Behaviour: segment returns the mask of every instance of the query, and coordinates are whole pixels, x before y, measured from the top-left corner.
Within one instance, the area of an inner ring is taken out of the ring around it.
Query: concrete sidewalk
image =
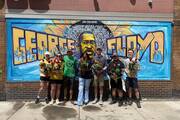
[[[120,107],[119,108],[117,104],[111,105],[109,105],[109,102],[105,102],[103,106],[89,104],[80,108],[77,106],[75,106],[68,102],[65,106],[61,105],[48,105],[42,102],[43,103],[38,104],[34,104],[34,101],[30,101],[26,102],[25,101],[7,102],[0,102],[0,120],[80,120],[133,120],[180,120],[180,101],[178,100],[144,100],[140,103],[142,104],[142,108],[138,109],[135,103],[134,102],[132,106],[124,106]]]

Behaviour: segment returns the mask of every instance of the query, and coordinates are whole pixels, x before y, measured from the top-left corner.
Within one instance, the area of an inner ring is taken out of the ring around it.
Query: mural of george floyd
[[[140,62],[141,67],[138,76],[139,84],[142,97],[176,97],[180,96],[180,61],[179,63],[180,55],[179,53],[180,49],[180,33],[180,10],[179,8],[180,4],[179,0],[154,0],[150,6],[146,0],[110,0],[112,1],[104,0],[42,0],[45,2],[34,0],[21,0],[17,1],[11,0],[0,0],[0,66],[1,70],[0,77],[0,100],[19,99],[33,99],[36,97],[39,86],[39,62],[44,56],[45,51],[50,51],[51,57],[55,56],[58,52],[65,55],[67,50],[72,49],[76,58],[78,59],[83,51],[89,50],[94,54],[96,47],[101,47],[105,56],[109,59],[114,52],[123,59],[127,59],[127,50],[131,48],[135,51],[135,57],[137,57]],[[84,33],[92,35],[95,37],[90,41],[85,41],[82,36]],[[108,89],[108,81],[105,81],[105,89]],[[107,90],[104,94],[108,94]]]
[[[127,50],[132,48],[135,52],[135,56],[139,59],[141,65],[141,69],[139,73],[138,78],[142,80],[170,80],[171,56],[171,39],[172,30],[170,22],[145,22],[115,21],[81,20],[42,20],[30,19],[32,20],[24,19],[7,19],[7,30],[8,50],[13,52],[7,52],[7,61],[8,74],[7,78],[9,82],[26,81],[39,81],[39,61],[44,58],[44,54],[47,50],[51,52],[51,57],[55,56],[55,53],[60,52],[65,55],[68,49],[72,49],[77,59],[80,57],[81,52],[81,48],[84,44],[82,39],[80,39],[80,35],[86,32],[90,32],[95,35],[95,40],[89,43],[86,43],[86,46],[91,46],[89,47],[91,50],[94,43],[96,47],[99,47],[103,49],[103,53],[109,58],[113,53],[117,53],[119,57],[127,58]]]

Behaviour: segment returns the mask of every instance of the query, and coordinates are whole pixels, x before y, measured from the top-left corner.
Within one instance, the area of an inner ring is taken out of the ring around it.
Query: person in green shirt
[[[73,54],[72,50],[68,50],[67,52],[67,56],[66,54],[63,59],[64,59],[64,104],[67,100],[67,90],[69,90],[70,94],[69,99],[71,102],[72,104],[73,102],[72,98],[73,96],[73,85],[76,74],[76,71],[77,61],[73,55]]]

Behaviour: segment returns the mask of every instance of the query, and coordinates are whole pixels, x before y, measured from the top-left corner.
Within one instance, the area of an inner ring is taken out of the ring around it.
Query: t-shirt
[[[79,73],[80,77],[87,79],[91,79],[92,77],[92,72],[91,68],[93,63],[92,60],[88,60],[88,61],[81,59],[79,63]]]
[[[97,71],[103,70],[103,67],[104,69],[107,65],[107,60],[105,56],[101,55],[98,55],[94,56],[94,61],[95,61],[93,65],[93,73],[96,74],[97,74]],[[103,71],[102,74],[105,75],[105,71]]]
[[[60,61],[56,63],[52,63],[52,67],[50,77],[50,79],[55,80],[63,80],[63,73],[64,63],[61,61]]]
[[[125,58],[125,62],[124,60],[126,67],[125,71],[128,77],[136,78],[137,77],[137,73],[140,69],[139,61],[137,61],[139,60],[135,61],[136,58],[132,58],[132,59],[131,61],[128,57],[126,60]]]
[[[67,55],[65,56],[64,57],[64,76],[71,77],[75,77],[76,73],[75,68],[76,70],[77,61],[73,56],[69,56]]]
[[[47,59],[42,59],[44,60],[41,60],[39,65],[40,67],[40,76],[43,77],[49,77],[50,75],[51,64],[50,61],[46,60]]]

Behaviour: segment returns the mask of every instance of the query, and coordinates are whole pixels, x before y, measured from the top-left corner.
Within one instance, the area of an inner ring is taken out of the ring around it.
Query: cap
[[[46,50],[45,55],[50,55],[50,53],[51,52],[47,51]]]

